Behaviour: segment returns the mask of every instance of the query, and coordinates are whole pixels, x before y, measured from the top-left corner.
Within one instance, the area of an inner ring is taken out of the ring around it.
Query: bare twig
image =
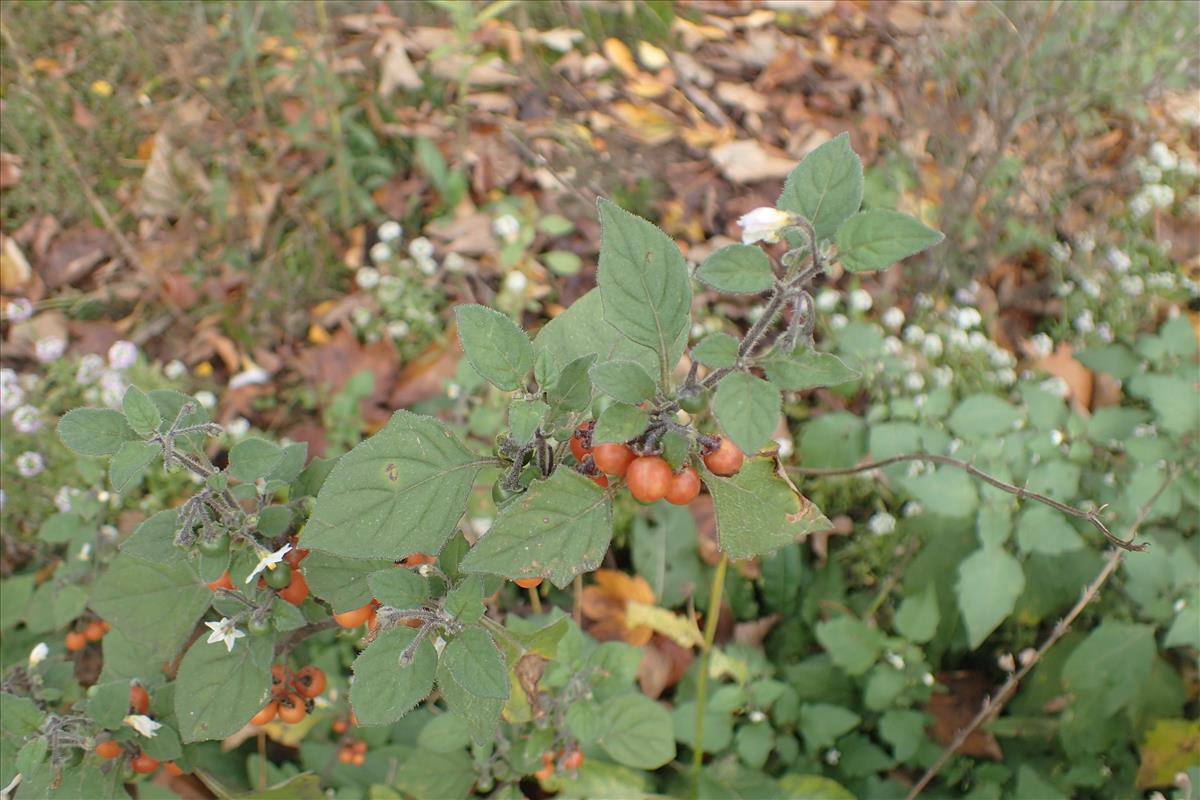
[[[1113,545],[1125,551],[1140,552],[1147,548],[1147,544],[1135,545],[1132,538],[1123,540],[1114,535],[1098,516],[1103,508],[1086,510],[1065,504],[1046,496],[1000,480],[964,461],[946,456],[931,454],[905,454],[848,468],[830,469],[795,468],[788,470],[793,474],[808,477],[826,477],[862,473],[905,462],[924,461],[957,468],[993,487],[1022,499],[1028,499],[1041,503],[1069,516],[1086,521],[1094,527]]]
[[[986,698],[979,712],[965,727],[958,731],[951,742],[908,793],[906,800],[915,800],[934,778],[950,758],[974,731],[998,715],[1015,693],[1020,683],[1045,655],[1052,646],[1065,635],[1079,615],[1096,597],[1102,587],[1115,572],[1127,551],[1119,547],[1110,552],[1102,569],[1096,577],[1086,588],[1077,602],[1067,614],[1057,622],[1047,639],[1040,645],[1035,654],[1007,679],[993,697]],[[1176,466],[1169,473],[1155,493],[1139,509],[1129,531],[1129,541],[1133,540],[1154,504],[1181,471]]]

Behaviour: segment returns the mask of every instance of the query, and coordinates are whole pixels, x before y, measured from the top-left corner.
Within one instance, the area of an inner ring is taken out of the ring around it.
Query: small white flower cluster
[[[24,321],[32,317],[34,309],[32,302],[26,298],[15,298],[7,303],[5,307],[5,315],[8,320],[12,322],[19,322]]]
[[[876,536],[883,536],[888,535],[894,532],[896,527],[896,518],[889,513],[881,511],[872,516],[867,524],[869,530]]]
[[[35,477],[43,472],[45,468],[45,462],[42,455],[35,451],[27,451],[20,454],[16,459],[16,466],[19,474],[26,478],[31,478]]]

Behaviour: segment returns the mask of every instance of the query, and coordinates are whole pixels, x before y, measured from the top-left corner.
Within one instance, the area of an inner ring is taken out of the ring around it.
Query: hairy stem
[[[694,728],[693,775],[695,797],[699,792],[699,781],[703,760],[704,723],[706,710],[710,657],[718,623],[728,561],[728,556],[723,553],[714,572],[709,593],[709,604],[705,627],[697,687],[696,706]]]

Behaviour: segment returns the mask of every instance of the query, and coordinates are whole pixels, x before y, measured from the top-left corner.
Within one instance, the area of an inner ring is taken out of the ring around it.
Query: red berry
[[[670,503],[676,505],[686,505],[698,496],[701,486],[700,478],[694,468],[687,466],[678,473],[674,475],[665,498]]]
[[[130,690],[130,707],[138,714],[143,715],[148,712],[150,700],[147,690],[139,684],[132,684]]]
[[[279,701],[278,708],[278,716],[281,721],[288,724],[294,724],[303,720],[306,715],[306,708],[303,698],[299,695],[294,693],[289,695],[283,700]]]
[[[142,774],[149,774],[154,772],[159,766],[160,762],[144,753],[140,753],[131,760],[131,767],[135,773]]]
[[[119,743],[113,740],[109,740],[98,743],[95,747],[96,754],[102,759],[109,760],[116,758],[122,754],[123,749]]]
[[[626,445],[620,444],[597,444],[594,449],[592,455],[595,465],[601,472],[619,477],[625,476],[628,469],[635,458],[635,454]]]
[[[102,623],[98,621],[92,621],[84,628],[84,635],[88,642],[98,642],[102,639],[106,632]]]
[[[368,621],[372,607],[369,603],[360,608],[334,615],[334,619],[340,627],[347,629],[353,629],[359,627]]]
[[[634,498],[643,503],[651,503],[665,498],[671,485],[674,476],[668,463],[660,456],[644,456],[636,459],[629,467],[625,476],[627,485]]]
[[[302,696],[308,698],[316,697],[324,692],[327,682],[325,674],[322,670],[315,666],[309,665],[299,671],[293,681],[298,693]]]
[[[533,589],[539,586],[542,582],[543,578],[522,578],[514,581],[518,587],[526,589]]]
[[[591,433],[594,423],[589,422],[579,426],[573,434],[570,440],[570,449],[576,460],[582,462],[585,456],[593,452],[593,448],[584,442],[591,442]]]
[[[740,470],[745,459],[744,455],[728,438],[722,438],[717,450],[703,458],[704,463],[713,474],[726,477],[734,475]]]
[[[296,606],[302,604],[309,594],[309,589],[302,573],[298,570],[294,570],[289,585],[277,593],[279,597],[289,603]]]
[[[84,649],[87,645],[87,639],[83,633],[76,631],[71,631],[66,634],[65,639],[65,645],[67,650],[71,652],[76,652]]]
[[[249,720],[250,724],[258,726],[262,726],[267,724],[274,720],[278,713],[279,705],[275,702],[269,703]]]
[[[229,572],[226,570],[217,580],[207,584],[210,591],[216,591],[219,589],[225,589],[231,591],[235,590],[230,578]]]

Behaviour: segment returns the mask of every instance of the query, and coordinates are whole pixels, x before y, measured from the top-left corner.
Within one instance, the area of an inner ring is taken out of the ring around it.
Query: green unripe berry
[[[264,577],[267,584],[270,588],[277,589],[283,589],[290,585],[292,577],[292,568],[286,564],[277,564],[274,569],[268,569]]]

